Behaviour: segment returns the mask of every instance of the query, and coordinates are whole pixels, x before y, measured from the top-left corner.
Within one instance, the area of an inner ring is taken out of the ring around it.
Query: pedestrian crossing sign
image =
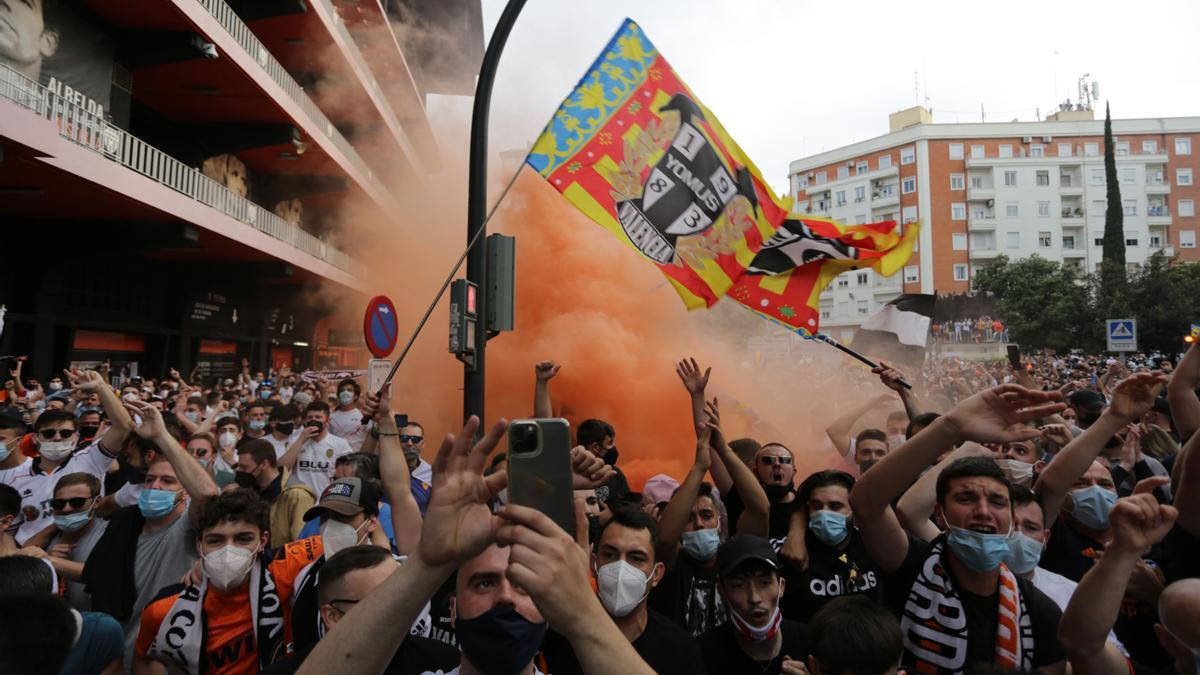
[[[1117,352],[1137,352],[1136,319],[1108,319],[1106,322],[1108,351]]]
[[[1193,339],[1200,339],[1200,325],[1196,324],[1191,324],[1190,334]]]

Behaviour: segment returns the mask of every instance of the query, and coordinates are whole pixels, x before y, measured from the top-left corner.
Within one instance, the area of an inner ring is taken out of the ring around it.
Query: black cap
[[[382,497],[378,482],[372,480],[364,481],[358,477],[351,476],[337,479],[330,483],[323,491],[319,501],[304,514],[303,519],[307,521],[318,517],[324,512],[332,512],[347,516],[351,516],[364,511],[373,514],[377,513],[379,501]]]
[[[1160,396],[1155,398],[1152,409],[1155,412],[1171,418],[1171,408],[1169,402],[1165,397]]]
[[[722,577],[730,575],[742,564],[748,561],[760,561],[775,569],[779,569],[779,560],[773,548],[768,540],[754,535],[737,535],[730,538],[720,546],[717,556],[717,566],[718,574]]]
[[[1068,401],[1070,405],[1078,409],[1089,411],[1098,411],[1105,406],[1107,402],[1102,394],[1091,390],[1079,390],[1071,393],[1068,397]]]

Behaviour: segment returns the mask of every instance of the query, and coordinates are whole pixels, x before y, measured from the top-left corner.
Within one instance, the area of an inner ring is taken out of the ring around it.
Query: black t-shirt
[[[653,610],[648,610],[646,625],[642,633],[632,644],[635,650],[655,672],[661,675],[704,675],[705,669],[700,650],[696,640],[679,626]],[[557,675],[582,675],[583,671],[568,641],[560,634],[548,629],[541,651],[546,660],[547,672]]]
[[[597,499],[602,502],[614,502],[622,500],[629,491],[629,486],[626,478],[621,469],[613,464],[612,467],[615,473],[605,486],[603,485],[596,488]]]
[[[1051,528],[1050,540],[1041,557],[1039,564],[1042,568],[1059,574],[1076,582],[1089,570],[1104,549],[1104,543],[1096,540],[1070,526],[1063,517],[1058,517]]]
[[[663,577],[658,585],[649,593],[648,606],[681,626],[691,635],[696,636],[727,621],[725,605],[717,587],[717,574],[715,565],[707,568],[694,561],[685,551],[680,551],[674,565]]]
[[[449,671],[458,666],[462,657],[458,650],[437,640],[409,635],[404,639],[387,668],[382,672],[386,675],[408,675],[430,671]],[[263,675],[288,675],[297,672],[315,645],[313,645],[279,661],[262,671]]]
[[[782,643],[778,655],[769,662],[757,661],[746,654],[737,640],[736,629],[731,623],[709,630],[698,638],[706,667],[710,673],[726,673],[774,675],[780,673],[784,657],[803,662],[810,655],[805,624],[785,619],[780,624]]]
[[[1168,534],[1163,544],[1164,555],[1163,559],[1166,582],[1170,583],[1183,578],[1200,577],[1200,537],[1189,532],[1176,524]]]
[[[798,500],[794,499],[789,502],[771,502],[769,510],[769,539],[776,540],[787,537],[790,526],[791,516],[793,512],[800,504]],[[728,519],[728,528],[730,536],[736,535],[738,521],[745,509],[745,505],[736,488],[732,486],[728,493],[722,496]]]
[[[961,600],[966,617],[967,635],[967,665],[978,662],[994,662],[999,604],[999,592],[986,597],[966,592],[955,579],[949,565],[944,565],[945,571]],[[1051,665],[1067,659],[1057,637],[1061,611],[1054,602],[1022,577],[1016,577],[1019,592],[1023,600],[1031,622],[1034,645],[1033,666],[1040,667]],[[907,597],[924,564],[931,543],[910,536],[908,552],[902,565],[886,579],[888,600],[898,616],[902,616]],[[902,665],[913,667],[915,658],[906,647]]]
[[[784,597],[780,600],[783,616],[807,623],[815,612],[834,597],[863,593],[875,601],[882,601],[883,574],[866,551],[856,530],[851,527],[845,548],[840,551],[821,543],[811,531],[807,531],[805,539],[809,557],[809,567],[803,571],[784,560],[783,577],[786,582]]]

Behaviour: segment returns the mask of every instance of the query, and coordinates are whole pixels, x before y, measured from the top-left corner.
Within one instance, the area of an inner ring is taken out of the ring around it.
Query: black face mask
[[[284,435],[292,435],[295,426],[294,422],[276,422],[274,427],[277,433]]]
[[[79,427],[79,434],[81,439],[90,439],[95,437],[99,430],[99,426],[93,426],[89,425]]]
[[[478,668],[489,675],[514,675],[527,666],[537,653],[543,639],[547,623],[534,623],[521,616],[513,607],[496,607],[473,619],[456,619],[455,624],[458,641],[464,655]]]
[[[246,488],[257,491],[258,487],[254,474],[241,471],[236,471],[234,480],[239,487]]]
[[[311,427],[315,429],[319,433],[324,429],[324,425],[321,421],[312,420],[304,423],[304,427]]]
[[[876,464],[877,464],[879,460],[867,460],[859,464],[860,476],[864,473]]]
[[[786,484],[778,485],[769,484],[771,485],[762,485],[770,502],[777,502],[785,498],[792,490],[792,486]]]
[[[120,474],[128,484],[140,485],[144,483],[148,471],[148,467],[144,468],[134,466],[128,462],[124,455],[121,455],[118,460]]]

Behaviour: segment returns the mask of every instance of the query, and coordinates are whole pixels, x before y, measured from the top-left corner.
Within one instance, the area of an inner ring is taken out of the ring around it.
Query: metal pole
[[[494,29],[483,58],[474,99],[470,141],[467,234],[467,242],[475,241],[485,227],[487,180],[487,143],[490,100],[496,72],[504,45],[526,0],[509,0]],[[470,247],[467,259],[467,279],[475,283],[479,291],[476,298],[477,313],[474,362],[464,365],[463,421],[473,415],[478,416],[482,422],[485,417],[485,356],[487,337],[486,267],[487,250],[485,245]]]

